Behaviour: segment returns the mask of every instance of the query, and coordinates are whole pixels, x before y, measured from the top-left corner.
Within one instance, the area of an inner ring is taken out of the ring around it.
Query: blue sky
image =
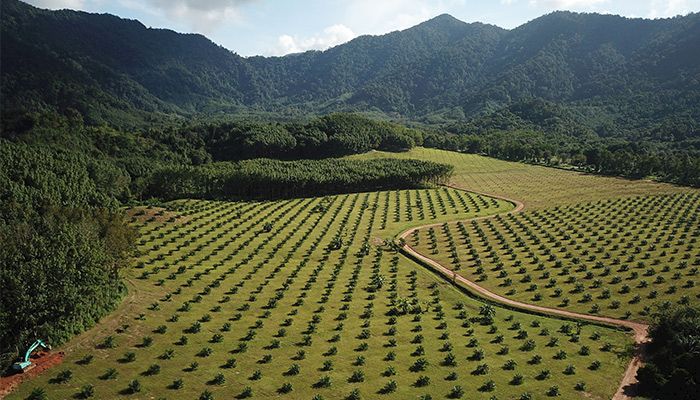
[[[26,0],[37,7],[56,9],[67,8],[92,12],[109,13],[126,18],[137,19],[149,27],[167,28],[182,32],[196,32],[204,34],[215,42],[243,56],[258,55],[280,55],[312,49],[325,49],[364,34],[380,34],[409,27],[442,13],[448,13],[461,20],[468,22],[480,21],[508,28],[513,28],[541,15],[556,10],[565,10],[619,14],[630,17],[659,18],[700,11],[700,0],[490,0],[486,1],[466,0]]]

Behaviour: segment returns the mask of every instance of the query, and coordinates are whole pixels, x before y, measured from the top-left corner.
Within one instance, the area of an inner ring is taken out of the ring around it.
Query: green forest
[[[39,336],[57,345],[90,327],[116,307],[126,293],[122,272],[134,250],[136,234],[124,218],[124,207],[137,204],[156,204],[175,199],[271,199],[394,189],[419,188],[447,182],[452,166],[415,160],[348,160],[341,157],[377,150],[400,152],[423,146],[600,174],[700,186],[700,56],[700,14],[661,20],[626,19],[619,16],[554,12],[511,30],[478,23],[467,24],[445,14],[409,29],[380,36],[364,36],[323,52],[314,51],[286,57],[242,57],[198,35],[148,28],[137,21],[81,12],[40,10],[16,0],[1,1],[0,76],[0,288],[0,368],[10,364],[22,348]],[[669,375],[652,364],[643,372],[653,384],[647,389],[653,393],[671,393],[675,383],[687,377],[686,343],[674,343],[673,352],[654,348],[654,360],[679,366]],[[693,313],[660,316],[653,335],[668,335],[668,326],[698,317]]]
[[[328,116],[283,124],[248,120],[233,122],[200,122],[184,127],[166,125],[128,132],[105,126],[88,126],[80,119],[57,116],[40,118],[20,131],[3,129],[0,142],[0,238],[4,244],[0,252],[0,286],[10,295],[0,298],[0,350],[2,367],[12,362],[22,347],[38,336],[59,344],[89,327],[114,308],[125,293],[120,271],[126,264],[137,238],[124,218],[121,206],[146,201],[154,202],[184,198],[228,199],[294,197],[376,190],[413,188],[445,182],[452,170],[452,166],[417,160],[347,160],[335,157],[378,149],[398,151],[407,150],[422,142],[422,132],[396,124],[349,114],[333,114]]]

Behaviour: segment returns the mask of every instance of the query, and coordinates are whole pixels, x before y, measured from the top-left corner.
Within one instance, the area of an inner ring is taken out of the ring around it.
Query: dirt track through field
[[[536,312],[541,314],[559,316],[567,318],[594,322],[628,329],[633,332],[636,349],[635,354],[627,368],[617,391],[611,400],[627,400],[635,397],[636,373],[643,363],[644,350],[648,340],[648,325],[632,321],[579,313],[556,308],[545,307],[513,300],[494,293],[442,265],[438,262],[418,252],[405,242],[405,238],[417,230],[443,225],[440,223],[435,223],[411,228],[399,235],[398,239],[404,239],[401,249],[411,257],[431,267],[454,282],[458,282],[464,285],[471,292],[483,298],[512,308]],[[516,208],[506,213],[485,216],[468,219],[462,222],[468,222],[496,217],[498,215],[506,215],[521,212],[526,206],[520,201],[496,195],[475,191],[469,189],[468,192],[491,197],[512,203]],[[449,187],[460,190],[466,190],[455,186],[449,185]]]

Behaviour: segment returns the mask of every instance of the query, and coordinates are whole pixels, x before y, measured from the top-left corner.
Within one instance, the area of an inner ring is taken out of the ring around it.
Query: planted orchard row
[[[625,318],[646,318],[652,313],[652,303],[666,308],[673,302],[686,304],[700,295],[696,280],[700,266],[700,248],[697,243],[700,232],[700,194],[678,194],[622,199],[499,217],[493,219],[468,223],[445,224],[439,229],[433,228],[412,237],[412,244],[464,275],[495,291],[526,302],[537,302],[583,312]]]
[[[96,348],[69,353],[71,377],[44,387],[52,394],[66,398],[81,391],[81,386],[88,382],[95,397],[108,398],[116,394],[198,398],[265,397],[274,395],[313,398],[357,398],[364,396],[496,398],[539,397],[547,394],[569,396],[578,389],[609,396],[609,388],[600,386],[600,375],[622,373],[615,353],[623,347],[625,335],[604,329],[596,335],[593,327],[568,324],[487,307],[482,310],[480,303],[467,299],[375,240],[397,225],[385,221],[382,205],[390,195],[396,195],[402,208],[408,204],[405,193],[384,192],[299,200],[199,207],[173,230],[166,225],[153,231],[148,222],[142,230],[150,232],[133,273],[142,296],[152,292],[156,299],[142,302],[126,316],[119,329],[99,339]],[[425,191],[414,191],[407,197],[413,201],[421,196],[426,219],[432,217]],[[460,192],[443,190],[442,197],[449,206],[448,192],[457,204]],[[442,213],[436,192],[430,192],[437,217]]]

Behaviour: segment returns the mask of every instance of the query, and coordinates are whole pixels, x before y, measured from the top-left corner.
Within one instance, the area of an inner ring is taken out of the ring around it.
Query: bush
[[[32,390],[32,391],[26,399],[27,400],[48,400],[48,396],[46,392],[43,388],[37,387]]]
[[[426,386],[430,384],[430,379],[428,376],[422,375],[416,380],[416,381],[414,385],[417,387],[422,387]]]
[[[83,386],[82,385],[81,389],[78,394],[78,397],[82,399],[87,399],[93,396],[94,394],[94,386],[90,384],[87,384]]]
[[[363,382],[365,379],[365,375],[363,371],[361,370],[357,370],[355,371],[354,371],[349,379],[349,382],[355,383],[359,382]]]
[[[283,394],[288,393],[290,393],[293,389],[293,387],[291,383],[284,383],[278,390],[278,392]]]
[[[243,390],[237,397],[240,398],[249,398],[253,396],[253,391],[251,387],[250,386],[246,386]]]
[[[137,379],[133,379],[135,380],[130,381],[127,387],[127,392],[133,394],[138,393],[140,392],[142,388],[140,383]]]
[[[456,385],[451,388],[447,396],[448,398],[453,399],[459,399],[463,397],[464,396],[464,392],[463,388],[459,385]]]
[[[395,392],[398,387],[397,382],[393,380],[391,380],[385,384],[380,390],[381,395],[382,394],[387,394]]]
[[[159,374],[160,372],[161,367],[157,364],[153,364],[145,371],[144,375],[150,376]]]
[[[72,371],[67,369],[59,372],[56,376],[52,381],[54,383],[65,383],[71,380],[73,375]]]
[[[217,373],[213,379],[211,380],[211,384],[217,385],[221,385],[226,382],[225,376],[221,373]]]

